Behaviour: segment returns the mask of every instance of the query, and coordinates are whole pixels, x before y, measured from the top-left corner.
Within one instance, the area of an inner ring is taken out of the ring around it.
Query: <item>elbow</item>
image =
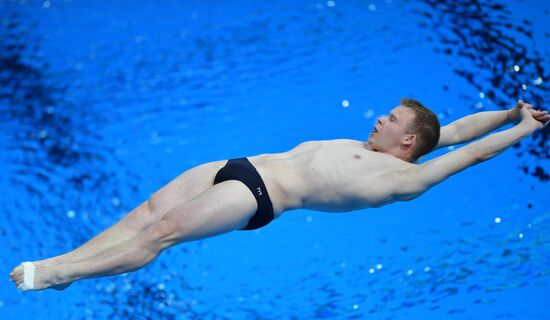
[[[485,161],[490,158],[488,152],[482,149],[476,148],[477,149],[472,149],[469,151],[469,155],[470,161],[472,165],[475,164]]]
[[[471,161],[472,164],[481,162],[485,160],[485,157],[483,153],[479,152],[475,152],[470,155]]]
[[[461,129],[458,128],[460,128],[460,124],[456,124],[450,127],[450,134],[449,132],[450,137],[448,145],[454,145],[459,143],[463,141],[464,140],[461,135],[459,134],[465,130]]]

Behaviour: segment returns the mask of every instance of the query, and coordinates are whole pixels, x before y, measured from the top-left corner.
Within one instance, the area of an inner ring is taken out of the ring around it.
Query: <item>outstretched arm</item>
[[[401,178],[397,192],[397,197],[402,200],[410,200],[420,195],[433,186],[468,167],[487,160],[499,154],[520,140],[529,136],[537,129],[542,129],[549,121],[542,123],[533,118],[529,110],[523,104],[518,107],[521,119],[520,123],[509,129],[498,132],[441,156],[414,167],[410,167],[399,173],[399,177]]]
[[[472,114],[459,119],[441,128],[440,137],[438,144],[434,149],[450,145],[458,144],[470,141],[480,137],[502,126],[512,122],[516,123],[521,120],[520,113],[520,106],[525,106],[535,120],[544,123],[550,120],[550,116],[547,111],[543,111],[532,109],[532,105],[525,104],[521,99],[515,107],[507,110],[497,111],[488,111]]]

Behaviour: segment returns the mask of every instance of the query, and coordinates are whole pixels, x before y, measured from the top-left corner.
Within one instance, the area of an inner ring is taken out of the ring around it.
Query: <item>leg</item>
[[[148,226],[153,224],[157,221],[150,208],[149,201],[145,201],[139,206],[134,209],[121,220],[112,226],[102,232],[81,246],[67,253],[41,261],[45,264],[50,265],[66,262],[75,262],[89,258],[121,243],[129,240],[136,236],[139,231]]]
[[[41,261],[46,265],[50,265],[68,262],[75,262],[87,259],[129,240],[133,239],[139,233],[160,220],[170,209],[189,201],[206,190],[212,185],[216,172],[224,165],[226,161],[221,161],[211,162],[189,169],[152,195],[150,199],[134,209],[118,222],[78,248],[65,254]]]
[[[256,200],[247,187],[239,181],[229,180],[213,186],[196,198],[169,211],[162,220],[149,227],[130,241],[119,244],[112,248],[91,258],[74,263],[65,263],[48,268],[42,267],[41,271],[37,266],[37,273],[34,284],[37,290],[59,285],[81,279],[112,275],[133,271],[142,268],[153,260],[165,249],[178,243],[206,238],[243,228],[255,212],[257,208]],[[15,270],[15,278],[16,284],[22,282],[21,270]]]

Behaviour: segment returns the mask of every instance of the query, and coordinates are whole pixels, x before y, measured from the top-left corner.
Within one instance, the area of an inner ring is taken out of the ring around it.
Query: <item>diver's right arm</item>
[[[522,139],[529,137],[535,130],[542,129],[549,121],[542,123],[535,119],[526,107],[520,105],[520,110],[521,122],[512,128],[495,133],[419,165],[407,168],[395,175],[400,179],[396,185],[395,196],[399,199],[412,199],[420,195],[435,185],[443,181],[447,178],[469,167],[487,160],[499,154]]]

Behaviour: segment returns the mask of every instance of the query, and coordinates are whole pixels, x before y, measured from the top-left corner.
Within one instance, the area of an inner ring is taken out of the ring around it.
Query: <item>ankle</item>
[[[71,272],[71,269],[70,264],[66,263],[58,263],[53,269],[53,276],[52,278],[56,285],[70,282],[74,281],[74,276]]]

